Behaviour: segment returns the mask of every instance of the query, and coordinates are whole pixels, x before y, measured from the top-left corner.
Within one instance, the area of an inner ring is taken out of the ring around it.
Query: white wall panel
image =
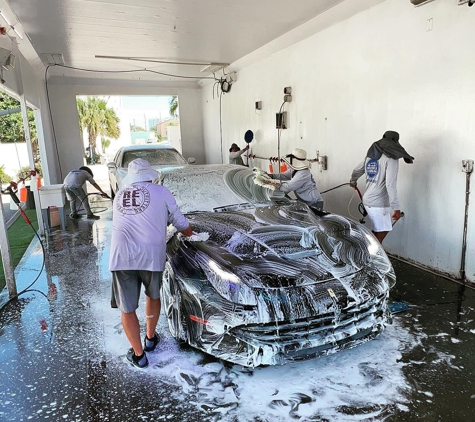
[[[312,170],[321,191],[348,181],[353,168],[364,156],[371,143],[379,139],[387,129],[400,132],[402,145],[416,158],[413,165],[407,165],[401,159],[398,185],[401,208],[406,214],[385,241],[385,248],[390,252],[453,275],[458,275],[460,265],[464,209],[465,175],[461,170],[461,159],[475,159],[473,106],[475,95],[475,40],[474,10],[451,0],[438,0],[416,8],[407,0],[389,0],[320,32],[267,58],[238,70],[238,79],[229,93],[222,96],[222,123],[224,162],[228,161],[227,152],[232,141],[244,145],[243,134],[249,128],[257,134],[252,150],[260,156],[277,156],[277,131],[275,127],[275,114],[281,106],[284,86],[292,86],[293,101],[285,106],[289,119],[289,128],[282,132],[281,150],[284,155],[296,147],[305,148],[313,158],[317,150],[328,157],[328,170],[320,173],[315,165]],[[207,162],[220,162],[219,98],[213,98],[212,86],[205,86],[203,92],[204,135]],[[353,192],[350,188],[343,188],[325,195],[326,209],[347,215],[347,206]],[[467,277],[475,281],[475,236],[474,232],[475,206],[471,206],[467,260]],[[253,103],[262,100],[263,109],[255,112]],[[350,212],[356,216],[356,197]],[[268,164],[260,161],[259,165],[266,169]]]

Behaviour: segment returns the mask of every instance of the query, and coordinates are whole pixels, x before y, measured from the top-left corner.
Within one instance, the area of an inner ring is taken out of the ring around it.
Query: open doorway
[[[86,163],[91,164],[107,163],[112,161],[117,151],[124,146],[159,143],[171,145],[181,153],[182,149],[178,101],[178,97],[174,95],[166,96],[77,96],[77,104],[80,126],[84,147],[84,152]]]

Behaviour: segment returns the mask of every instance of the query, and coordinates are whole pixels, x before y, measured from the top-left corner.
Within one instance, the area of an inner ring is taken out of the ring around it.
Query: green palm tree
[[[171,96],[169,100],[169,112],[171,116],[176,117],[178,114],[178,99],[176,95],[172,96]]]
[[[119,128],[120,119],[112,108],[107,107],[107,102],[103,99],[95,97],[88,97],[84,100],[79,98],[77,100],[77,106],[79,118],[79,125],[82,134],[86,128],[88,134],[88,138],[91,156],[91,163],[95,163],[96,147],[96,140],[98,136],[116,139],[120,137],[120,126]]]

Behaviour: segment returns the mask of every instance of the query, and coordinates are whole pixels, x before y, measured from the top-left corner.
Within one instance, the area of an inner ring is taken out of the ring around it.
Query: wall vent
[[[42,61],[46,64],[51,66],[58,65],[64,65],[64,60],[62,54],[48,53],[44,53],[40,55]]]

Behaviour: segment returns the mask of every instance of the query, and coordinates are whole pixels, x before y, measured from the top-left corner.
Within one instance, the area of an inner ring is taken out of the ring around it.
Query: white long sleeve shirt
[[[318,190],[312,174],[309,169],[298,170],[292,178],[293,169],[288,169],[287,171],[280,174],[280,180],[290,180],[282,182],[279,189],[286,193],[293,191],[298,199],[310,205],[313,205],[320,201],[324,201]],[[278,173],[271,176],[275,179],[279,179]]]
[[[118,191],[113,204],[113,226],[109,266],[109,271],[126,270],[136,270],[163,271],[165,267],[166,255],[166,233],[168,224],[172,223],[179,232],[189,227],[189,222],[182,214],[172,194],[166,187],[147,182],[139,182],[126,187]]]
[[[241,156],[245,151],[244,149],[238,151],[229,153],[229,164],[230,164],[245,165]]]
[[[368,157],[360,163],[353,171],[351,178],[351,183],[355,185],[357,181],[364,173],[366,176],[366,190],[363,196],[363,205],[370,207],[390,207],[394,210],[400,210],[397,192],[397,177],[399,164],[398,160],[390,158],[383,154],[379,160],[372,159]]]

